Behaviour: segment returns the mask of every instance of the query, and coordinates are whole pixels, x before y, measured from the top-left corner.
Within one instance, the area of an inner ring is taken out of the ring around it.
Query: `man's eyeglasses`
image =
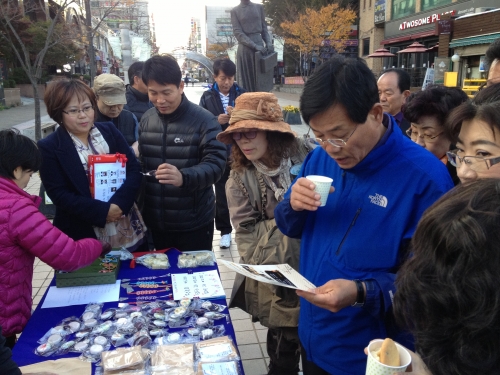
[[[320,138],[308,138],[307,140],[309,143],[313,148],[324,144],[324,142],[327,142],[332,145],[336,147],[342,147],[346,146],[347,142],[352,136],[357,128],[359,124],[358,124],[347,138],[343,139],[331,139],[323,140]]]
[[[72,109],[67,111],[63,110],[61,111],[71,117],[76,117],[78,116],[80,112],[82,112],[86,115],[89,115],[93,110],[93,106],[87,106],[81,109]]]
[[[250,131],[246,132],[238,132],[232,133],[232,136],[233,140],[240,140],[242,137],[243,135],[247,140],[255,139],[257,135],[257,131]]]
[[[500,163],[500,157],[490,158],[486,158],[479,156],[465,156],[461,157],[456,154],[457,150],[454,150],[454,152],[447,152],[447,156],[450,163],[455,167],[460,168],[462,164],[466,165],[472,170],[479,172],[483,172],[487,170],[496,164]]]
[[[406,134],[413,140],[416,140],[417,137],[424,140],[424,142],[429,143],[435,142],[437,137],[438,137],[444,133],[442,132],[436,135],[431,135],[425,134],[419,135],[418,132],[414,131],[410,128],[406,130]]]

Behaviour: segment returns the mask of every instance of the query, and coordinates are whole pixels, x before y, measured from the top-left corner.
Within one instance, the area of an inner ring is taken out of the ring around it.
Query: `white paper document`
[[[225,293],[218,274],[216,270],[201,272],[195,272],[191,274],[186,273],[178,274],[172,274],[172,282],[173,296],[174,300],[179,300],[183,298],[192,298],[197,297],[202,299],[211,298],[225,297]]]
[[[308,291],[317,287],[306,279],[289,265],[288,264],[268,265],[254,265],[240,264],[219,259],[218,258],[217,263],[225,266],[245,276],[256,280],[262,282],[285,287],[307,291]]]
[[[113,284],[82,286],[58,288],[54,286],[50,287],[44,302],[41,308],[48,308],[61,307],[75,305],[79,305],[91,303],[99,303],[119,301],[120,287],[120,280],[118,280]]]

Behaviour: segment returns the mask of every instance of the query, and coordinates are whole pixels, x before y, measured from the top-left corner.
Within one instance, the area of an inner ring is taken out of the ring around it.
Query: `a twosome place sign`
[[[453,10],[441,13],[434,13],[428,16],[414,19],[408,21],[404,21],[399,24],[399,30],[405,30],[413,28],[420,26],[431,24],[439,21],[442,15],[447,14],[451,14],[451,16],[455,16],[456,11],[454,10]]]

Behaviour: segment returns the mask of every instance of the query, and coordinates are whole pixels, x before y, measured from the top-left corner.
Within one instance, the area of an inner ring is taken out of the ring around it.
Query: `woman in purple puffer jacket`
[[[2,130],[0,134],[0,325],[7,340],[7,346],[14,347],[16,335],[21,333],[31,315],[32,301],[32,281],[34,260],[36,256],[56,270],[72,271],[90,264],[104,252],[111,250],[109,245],[94,239],[84,239],[75,241],[53,226],[38,209],[41,199],[24,191],[32,174],[40,169],[41,155],[35,143],[28,138],[12,130]]]

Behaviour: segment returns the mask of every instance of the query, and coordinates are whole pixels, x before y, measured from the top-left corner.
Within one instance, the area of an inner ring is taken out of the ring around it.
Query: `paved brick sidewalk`
[[[33,100],[28,98],[23,98],[23,101],[27,103],[27,104],[20,106],[7,109],[0,111],[0,130],[5,129],[11,128],[12,126],[31,121],[33,121],[34,125],[35,111],[35,106]],[[42,123],[45,122],[51,121],[47,114],[45,106],[42,99],[40,103],[40,108],[42,119]]]

